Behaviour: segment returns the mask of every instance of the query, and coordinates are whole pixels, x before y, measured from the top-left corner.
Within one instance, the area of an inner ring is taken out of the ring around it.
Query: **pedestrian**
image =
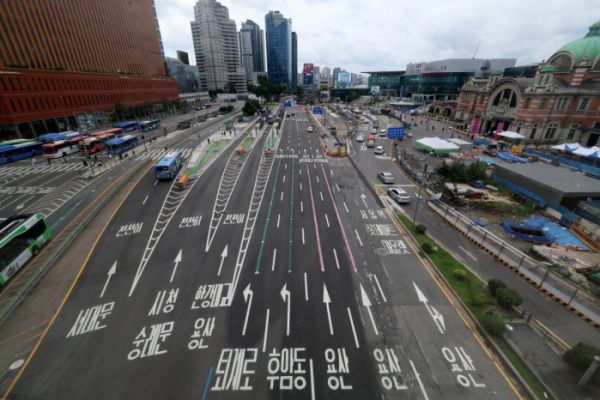
[[[474,141],[474,137],[475,135],[473,132],[471,139],[473,141]]]
[[[168,151],[168,145],[165,145],[164,150],[165,148],[165,152]]]
[[[51,159],[49,158],[47,158],[47,161],[49,165],[52,165]]]
[[[435,126],[432,125],[432,130],[435,130]]]
[[[136,154],[134,149],[132,149],[132,154],[135,155]]]
[[[121,160],[122,162],[123,158],[123,157],[121,153],[119,155],[119,160]]]
[[[97,164],[98,161],[98,159],[97,155],[94,155],[94,160]]]
[[[37,162],[35,158],[32,158],[31,163],[32,167],[35,167]]]
[[[87,163],[85,159],[81,161],[83,162],[82,163],[84,168],[87,167]]]
[[[127,151],[125,154],[125,158],[128,158],[128,154]]]
[[[68,165],[68,157],[65,157],[65,161],[64,159],[66,165],[67,163]]]
[[[112,154],[109,154],[108,156],[111,161],[113,158]]]
[[[210,138],[207,138],[207,143],[210,143]]]

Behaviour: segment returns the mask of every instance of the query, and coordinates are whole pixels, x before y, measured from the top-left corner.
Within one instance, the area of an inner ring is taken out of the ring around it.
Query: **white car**
[[[385,129],[381,129],[379,132],[379,136],[382,137],[387,136],[387,133]]]
[[[383,154],[385,151],[383,146],[377,146],[375,150],[375,154]]]
[[[307,130],[307,132],[313,132],[313,128],[312,127],[308,127]]]
[[[357,137],[356,141],[359,142],[364,142],[364,136],[360,134]]]
[[[390,188],[388,191],[389,196],[393,198],[397,203],[410,203],[411,199],[410,195],[405,191],[403,189],[395,188]]]

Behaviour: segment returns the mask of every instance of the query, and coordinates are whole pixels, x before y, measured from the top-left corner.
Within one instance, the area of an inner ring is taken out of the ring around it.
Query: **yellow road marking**
[[[66,301],[73,289],[87,264],[88,261],[102,235],[124,202],[132,191],[137,185],[148,171],[154,166],[151,164],[144,172],[138,180],[124,197],[119,205],[106,223],[100,234],[97,238],[94,244],[76,277],[58,309],[36,344],[33,350],[6,392],[1,400],[5,400],[12,390],[25,369],[28,365],[58,315],[62,309]]]
[[[542,323],[538,320],[534,318],[532,318],[546,330],[554,337],[558,340],[569,349],[571,349],[571,346],[570,346],[559,337],[555,334],[548,328]]]
[[[5,343],[23,334],[40,326],[49,321],[47,320],[43,322],[22,332],[15,335],[9,338],[4,340],[5,341],[0,342],[0,345]]]

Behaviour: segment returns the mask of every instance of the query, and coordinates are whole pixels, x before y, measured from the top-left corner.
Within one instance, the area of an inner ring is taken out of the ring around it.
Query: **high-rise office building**
[[[260,29],[259,25],[248,19],[246,22],[242,22],[242,28],[238,35],[239,39],[240,55],[241,63],[248,79],[252,79],[252,73],[257,72],[265,72],[266,64],[264,48],[264,31]]]
[[[59,7],[52,2],[26,2],[27,6],[13,6],[0,7],[0,16],[4,29],[0,29],[0,140],[16,138],[31,138],[47,133],[76,129],[95,130],[108,122],[104,111],[115,108],[115,103],[131,106],[161,99],[176,100],[178,96],[175,79],[168,77],[163,57],[153,4],[147,0],[113,1],[102,2],[102,6],[80,0],[74,0]],[[120,23],[125,15],[127,23]]]
[[[298,74],[297,72],[298,70],[297,46],[297,36],[296,32],[292,32],[292,88],[295,88],[298,84],[297,78]]]
[[[189,65],[189,57],[188,53],[183,51],[177,50],[177,59],[181,61],[183,63],[187,65]]]
[[[282,14],[278,11],[270,11],[265,17],[266,41],[266,45],[267,59],[269,82],[282,85],[287,88],[291,88],[292,82],[292,20],[284,18]]]
[[[155,0],[152,0],[152,4],[155,22],[156,23],[156,27],[160,44],[161,52],[163,59],[165,59],[165,55],[164,50],[161,33],[155,5]]]
[[[237,31],[235,21],[229,18],[229,9],[214,0],[199,0],[194,6],[195,21],[191,22],[192,35],[197,65],[199,70],[201,85],[204,90],[226,89],[227,83],[231,86],[234,92],[243,93],[247,92],[246,81],[246,73],[240,62]]]
[[[321,71],[320,72],[320,68],[319,66],[315,66],[314,69],[315,76],[318,75],[320,75]]]
[[[185,63],[180,58],[176,59],[170,57],[166,57],[167,64],[171,76],[175,78],[177,82],[177,88],[179,92],[196,92],[201,90],[199,72],[197,66],[192,66]]]
[[[331,69],[328,67],[324,67],[321,73],[321,77],[322,79],[326,79],[330,78],[331,73]]]
[[[337,81],[338,81],[339,77],[339,72],[340,74],[341,70],[339,67],[335,67],[333,70],[332,79],[333,77],[334,86]]]

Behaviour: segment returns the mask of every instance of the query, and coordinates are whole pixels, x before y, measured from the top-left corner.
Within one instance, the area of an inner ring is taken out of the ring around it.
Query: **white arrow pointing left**
[[[171,277],[170,282],[172,282],[174,278],[175,273],[179,262],[181,261],[182,257],[182,249],[180,249],[180,250],[174,261],[175,263],[174,269]]]
[[[417,286],[415,282],[413,282],[415,288],[420,302],[423,302],[433,319],[441,333],[445,333],[445,325],[443,317],[434,307],[428,304],[428,300],[420,290]]]
[[[247,324],[250,310],[253,296],[253,292],[250,288],[250,283],[245,290],[243,292],[244,297],[245,301],[248,305],[247,312],[244,324],[242,335],[244,336],[246,331]]]
[[[290,305],[291,301],[290,297],[290,293],[286,288],[287,284],[285,284],[280,293],[285,303],[286,301],[287,303],[287,322],[286,335],[289,336],[290,330]]]
[[[116,268],[117,262],[116,260],[115,262],[109,271],[107,275],[108,275],[108,277],[105,284],[100,296],[102,298],[108,285],[109,281],[114,273],[116,272]]]

